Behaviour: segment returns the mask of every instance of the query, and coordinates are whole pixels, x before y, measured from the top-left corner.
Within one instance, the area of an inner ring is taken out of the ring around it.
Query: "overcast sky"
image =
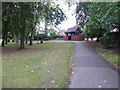
[[[66,4],[62,1],[57,3],[61,4],[60,5],[60,7],[63,11],[67,17],[67,20],[63,21],[62,24],[59,25],[60,29],[67,29],[76,25],[75,11],[76,5],[72,5],[71,7],[68,7],[68,4]]]
[[[58,27],[60,29],[54,28],[56,30],[59,31],[59,29],[62,30],[64,29],[64,30],[67,30],[67,29],[72,27],[76,25],[76,18],[75,18],[75,8],[76,8],[76,5],[72,5],[71,7],[68,7],[68,4],[64,2],[64,0],[59,0],[59,1],[57,1],[55,0],[55,2],[56,4],[59,4],[59,7],[61,8],[65,15],[66,15],[67,18],[67,20],[63,21],[61,24],[58,25]],[[44,26],[44,23],[41,22],[38,26],[42,27],[44,31],[44,28],[45,26]],[[51,27],[48,27],[49,30]],[[39,28],[37,27],[37,28]],[[39,30],[39,29],[38,30]]]

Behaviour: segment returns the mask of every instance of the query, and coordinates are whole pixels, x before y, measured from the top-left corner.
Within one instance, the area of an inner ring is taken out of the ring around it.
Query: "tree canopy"
[[[82,28],[86,28],[84,30],[88,29],[87,30],[91,32],[92,37],[94,37],[101,38],[99,37],[103,36],[104,33],[109,32],[112,30],[117,29],[119,29],[120,26],[118,25],[120,25],[118,11],[119,13],[120,8],[119,7],[119,2],[79,2],[81,3],[77,3],[76,12],[76,19],[78,26],[79,24]],[[86,30],[85,32],[87,32]]]
[[[25,48],[24,45],[25,38],[27,41],[28,35],[30,38],[30,45],[32,45],[32,39],[33,35],[36,30],[36,26],[39,22],[44,21],[45,21],[45,25],[47,26],[49,25],[56,26],[62,22],[66,17],[62,10],[58,7],[60,6],[54,4],[50,2],[43,3],[41,2],[3,2],[2,5],[2,36],[3,42],[2,40],[2,45],[3,47],[5,42],[7,45],[9,33],[12,37],[12,38],[16,38],[16,42],[18,42],[20,38],[20,47],[21,49]]]

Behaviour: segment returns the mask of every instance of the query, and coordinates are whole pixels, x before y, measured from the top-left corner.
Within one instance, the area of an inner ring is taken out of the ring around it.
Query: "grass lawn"
[[[2,42],[2,39],[0,39],[0,46]]]
[[[113,53],[113,51],[108,49],[99,48],[95,48],[101,52],[100,54],[106,58],[106,59],[111,61],[117,64],[119,63],[118,60],[118,58],[120,55]]]
[[[1,63],[2,59],[2,49],[0,46],[0,89],[2,88],[2,61]],[[2,40],[0,38],[0,45],[1,46]]]
[[[1,74],[3,75],[2,80],[2,87],[5,88],[61,88],[65,85],[63,84],[68,81],[69,71],[70,60],[72,55],[73,43],[69,42],[65,42],[63,41],[59,42],[55,41],[48,41],[42,44],[35,44],[32,46],[26,45],[26,49],[22,50],[17,50],[18,46],[19,48],[18,44],[11,44],[3,48],[2,64],[3,68],[2,66],[3,73]]]

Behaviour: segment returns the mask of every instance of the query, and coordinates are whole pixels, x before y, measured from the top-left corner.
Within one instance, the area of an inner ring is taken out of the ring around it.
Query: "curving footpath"
[[[119,76],[117,71],[113,70],[111,66],[104,60],[93,51],[95,50],[93,50],[84,42],[75,41],[74,44],[75,42],[75,51],[73,59],[73,65],[72,70],[73,70],[70,80],[71,78],[71,85],[70,83],[69,88],[118,88],[118,76]]]

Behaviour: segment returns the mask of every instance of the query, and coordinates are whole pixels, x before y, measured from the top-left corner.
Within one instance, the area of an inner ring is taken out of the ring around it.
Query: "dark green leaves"
[[[90,31],[88,32],[91,33],[93,36],[93,38],[95,34],[96,36],[97,37],[102,36],[104,33],[109,32],[112,30],[117,28],[118,29],[119,29],[119,25],[120,23],[118,15],[119,9],[120,11],[119,4],[118,2],[81,2],[77,4],[76,11],[76,18],[78,25],[79,25],[83,28],[85,29],[83,30],[87,30],[86,32]],[[94,31],[94,35],[92,34]]]

